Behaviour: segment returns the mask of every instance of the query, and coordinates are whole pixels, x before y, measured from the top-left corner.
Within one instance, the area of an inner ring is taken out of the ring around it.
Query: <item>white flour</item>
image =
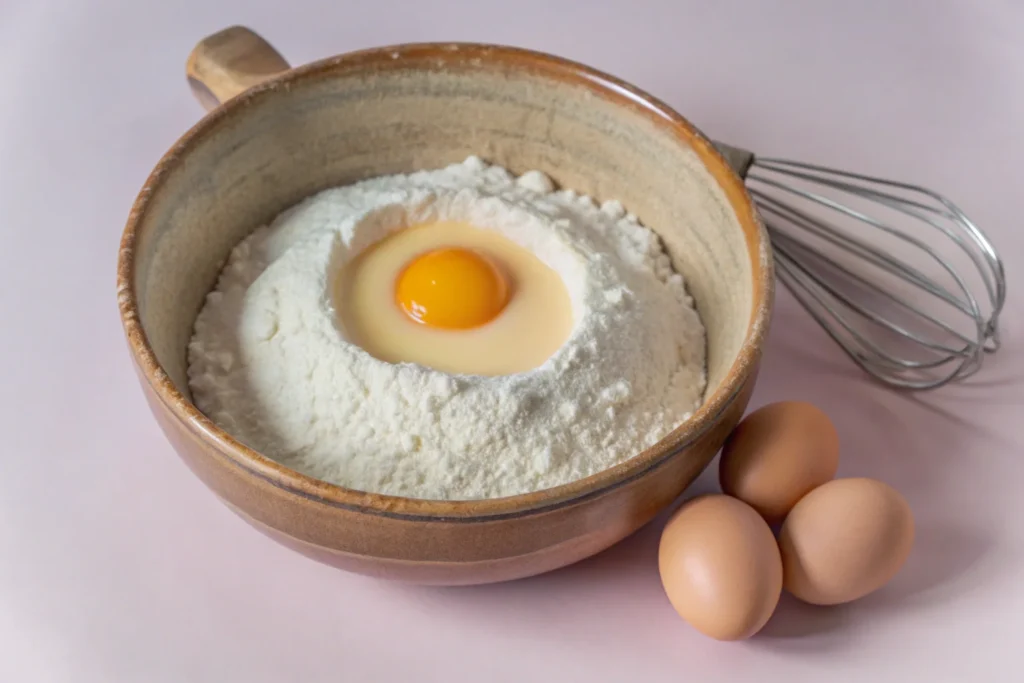
[[[258,451],[308,475],[354,489],[420,498],[469,499],[514,495],[563,484],[604,470],[649,447],[686,419],[701,402],[705,385],[705,332],[680,275],[674,273],[657,237],[614,201],[600,206],[570,190],[554,192],[546,175],[534,171],[515,179],[505,170],[474,158],[441,170],[374,179],[320,193],[281,215],[269,226],[258,229],[235,248],[197,320],[189,351],[189,381],[196,405],[232,435]],[[412,364],[390,364],[376,359],[344,338],[331,298],[333,278],[348,260],[392,231],[429,220],[461,220],[502,233],[533,252],[564,278],[573,304],[575,323],[571,337],[545,364],[529,372],[499,377],[451,375]]]

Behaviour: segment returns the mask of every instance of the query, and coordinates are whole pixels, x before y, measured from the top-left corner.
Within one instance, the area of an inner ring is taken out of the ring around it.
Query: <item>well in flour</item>
[[[189,349],[189,384],[197,406],[233,436],[271,458],[311,476],[353,489],[427,499],[473,499],[508,496],[561,485],[605,470],[660,440],[699,407],[705,387],[705,331],[679,274],[674,272],[657,236],[614,200],[600,204],[569,190],[557,191],[545,174],[533,170],[518,177],[475,157],[444,169],[378,178],[322,192],[283,213],[270,225],[259,228],[235,248],[198,317]],[[395,230],[429,220],[461,220],[499,232],[533,252],[564,279],[572,302],[574,325],[567,341],[541,366],[522,373],[492,377],[450,374],[409,363],[393,364],[376,359],[344,337],[330,292],[335,275],[354,257]]]

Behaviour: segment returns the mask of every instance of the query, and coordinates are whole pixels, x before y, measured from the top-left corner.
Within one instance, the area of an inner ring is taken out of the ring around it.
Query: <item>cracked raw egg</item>
[[[431,327],[450,329],[467,329],[482,326],[498,316],[508,301],[508,287],[507,278],[490,258],[471,249],[460,247],[443,247],[425,253],[414,258],[399,275],[396,288],[396,301],[410,318]]]
[[[411,362],[451,373],[500,375],[526,371],[544,363],[567,339],[574,323],[571,301],[561,276],[532,252],[499,233],[459,222],[445,221],[403,228],[370,247],[345,267],[335,285],[335,302],[344,336],[380,360],[394,363]]]

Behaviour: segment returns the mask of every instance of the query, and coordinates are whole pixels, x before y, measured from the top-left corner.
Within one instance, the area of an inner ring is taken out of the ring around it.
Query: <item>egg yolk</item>
[[[509,289],[506,277],[490,259],[471,249],[449,247],[430,251],[416,257],[401,271],[396,283],[395,297],[398,304],[412,320],[433,327],[449,329],[467,329],[480,326],[494,319],[508,303]]]

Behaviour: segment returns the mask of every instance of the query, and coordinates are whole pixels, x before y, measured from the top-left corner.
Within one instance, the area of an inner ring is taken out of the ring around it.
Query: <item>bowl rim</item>
[[[211,445],[218,456],[270,485],[311,502],[397,519],[456,522],[482,522],[542,513],[600,496],[650,473],[704,435],[737,397],[758,364],[773,307],[774,289],[773,260],[768,236],[748,191],[708,137],[674,109],[648,93],[616,77],[580,63],[548,53],[497,44],[465,42],[425,42],[382,46],[339,54],[284,71],[213,109],[180,137],[156,164],[134,201],[121,239],[117,268],[117,291],[120,314],[132,357],[143,379],[159,401],[190,434]],[[751,262],[752,311],[745,338],[724,379],[696,411],[657,443],[610,468],[560,486],[507,497],[467,500],[418,499],[349,489],[299,473],[242,444],[204,415],[173,383],[159,363],[142,326],[135,287],[136,243],[163,183],[201,141],[260,102],[273,97],[287,97],[289,90],[326,79],[341,78],[368,70],[407,69],[437,70],[441,68],[500,69],[526,72],[587,88],[595,95],[646,116],[653,123],[672,132],[685,145],[694,150],[724,192],[743,229]]]

